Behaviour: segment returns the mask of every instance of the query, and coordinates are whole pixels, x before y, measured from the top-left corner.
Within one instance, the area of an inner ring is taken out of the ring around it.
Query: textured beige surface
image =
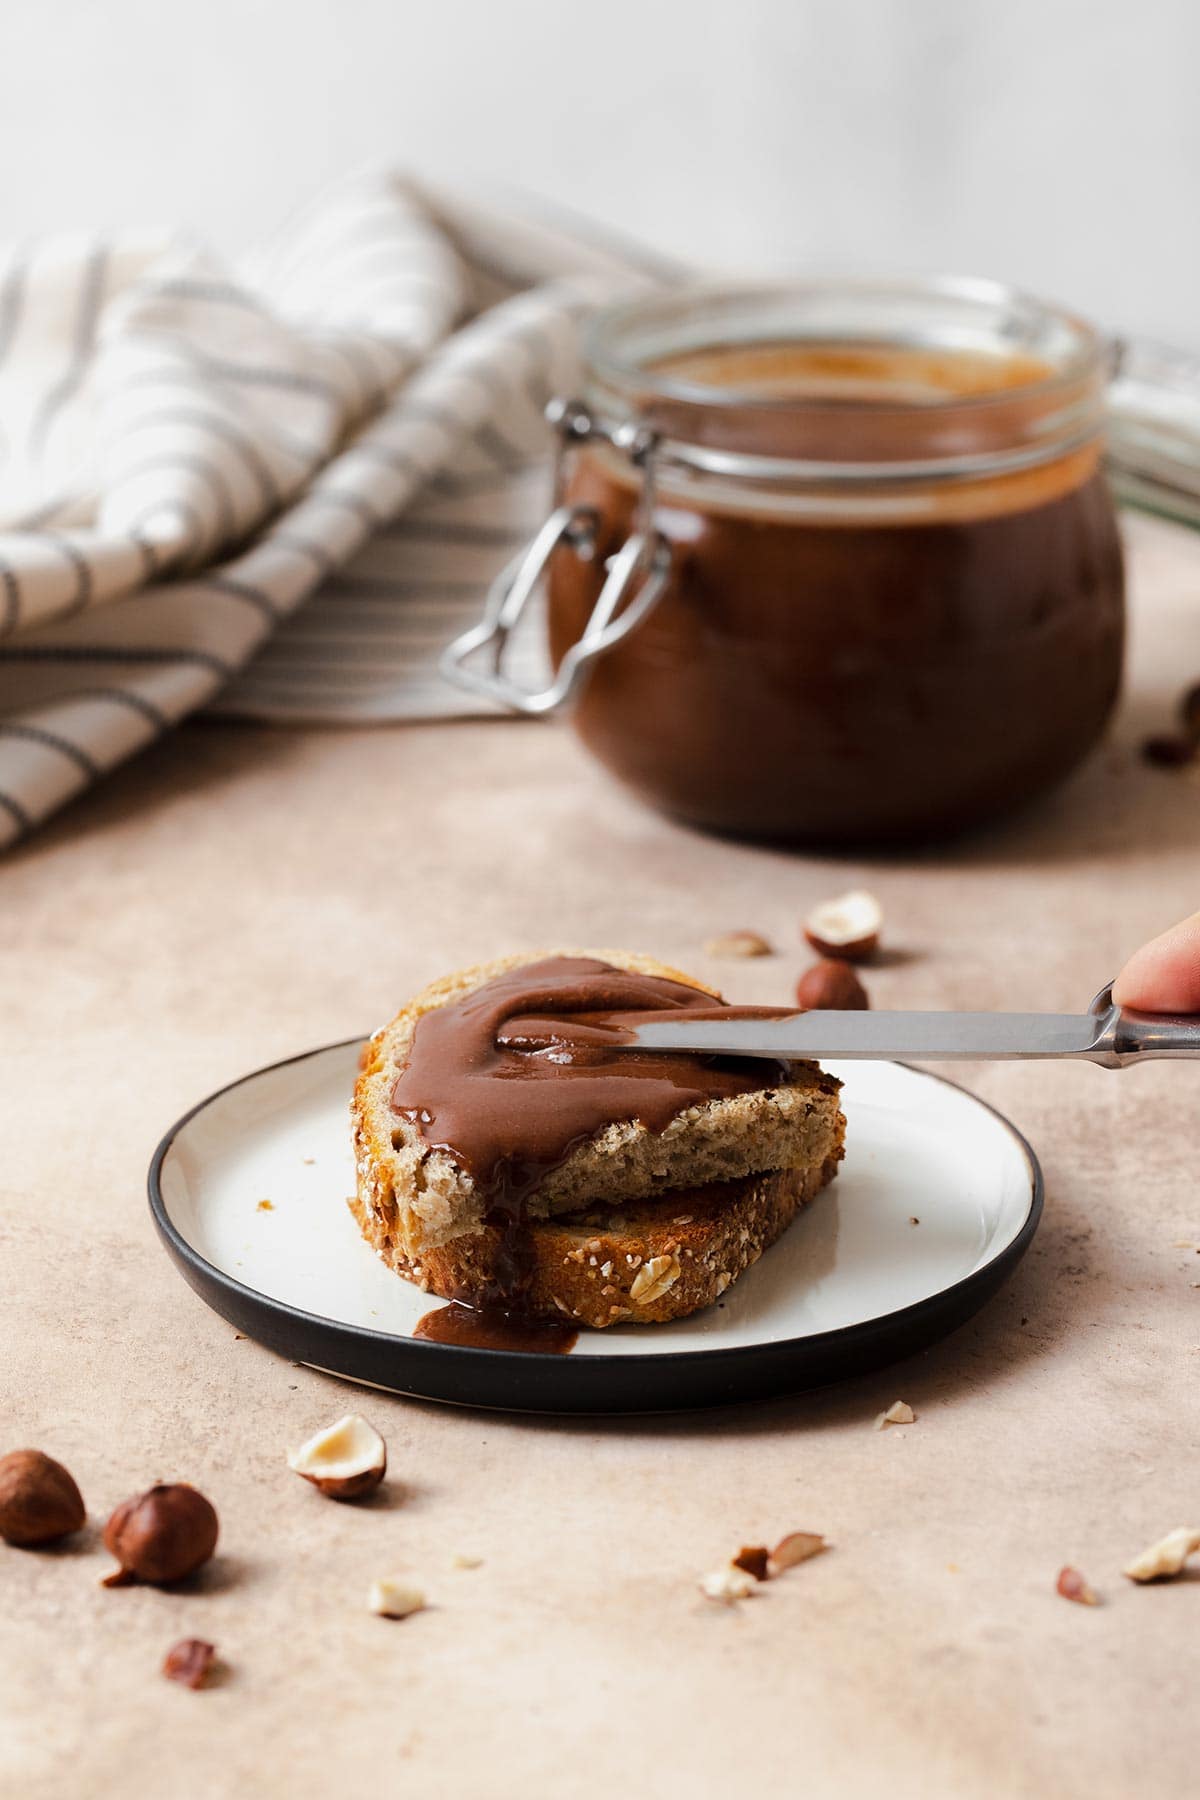
[[[254,1065],[376,1024],[424,980],[463,963],[560,938],[637,945],[751,1000],[783,1000],[799,963],[797,916],[827,893],[865,881],[884,898],[893,957],[869,979],[877,1003],[1078,1007],[1138,940],[1200,901],[1200,784],[1140,767],[1129,746],[1200,666],[1200,547],[1158,526],[1135,525],[1135,677],[1114,745],[1043,809],[954,850],[915,860],[812,859],[709,841],[665,825],[608,786],[560,731],[511,723],[321,736],[193,727],[133,767],[0,868],[2,1445],[39,1443],[74,1470],[94,1516],[152,1478],[187,1477],[209,1492],[223,1515],[221,1557],[194,1594],[102,1590],[96,1542],[57,1555],[0,1552],[0,1793],[25,1797],[425,1795],[888,1795],[890,1800],[1195,1794],[1200,1579],[1135,1590],[1117,1570],[1148,1542],[1200,1513],[1200,1257],[1176,1241],[1200,1242],[1195,1136],[1200,1069],[979,1068],[972,1082],[1028,1131],[1046,1164],[1048,1215],[1032,1253],[1003,1295],[951,1341],[908,1365],[813,1397],[709,1416],[596,1424],[475,1416],[354,1391],[245,1342],[187,1291],[154,1241],[144,1203],[144,1168],[161,1129],[196,1098]],[[356,1404],[384,1431],[405,1496],[356,1510],[326,1502],[286,1471],[284,1447]],[[693,1583],[732,1550],[799,1526],[825,1532],[836,1547],[737,1610],[704,1603]],[[214,1638],[230,1666],[223,1686],[195,1694],[160,1679],[162,1652],[186,1633]],[[367,1614],[369,1581],[406,1567],[426,1586],[432,1609],[400,1624]],[[698,948],[716,932],[746,924],[774,938],[780,958],[717,967]],[[1081,1566],[1106,1604],[1072,1607],[1052,1591],[1063,1562]],[[918,1424],[878,1433],[873,1417],[898,1396],[916,1406]]]

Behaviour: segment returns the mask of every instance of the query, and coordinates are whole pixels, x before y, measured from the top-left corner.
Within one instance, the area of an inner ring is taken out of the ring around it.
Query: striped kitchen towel
[[[595,305],[638,287],[654,272],[588,238],[385,176],[369,176],[327,195],[273,245],[232,270],[181,239],[57,240],[0,250],[0,849],[189,713],[205,705],[256,717],[325,721],[428,717],[474,709],[436,677],[437,651],[478,613],[485,585],[545,502],[546,400],[576,383],[578,322]]]

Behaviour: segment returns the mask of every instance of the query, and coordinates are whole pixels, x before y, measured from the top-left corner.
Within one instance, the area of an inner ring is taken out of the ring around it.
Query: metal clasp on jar
[[[454,684],[528,715],[545,715],[568,702],[589,664],[632,632],[660,600],[669,573],[671,553],[667,540],[653,528],[655,437],[633,422],[611,429],[601,423],[577,400],[555,400],[547,409],[547,417],[558,433],[554,509],[527,547],[508,563],[489,588],[481,622],[452,642],[440,656],[441,673]],[[566,454],[571,448],[598,438],[629,457],[643,474],[634,532],[606,563],[605,581],[581,636],[563,657],[553,682],[536,691],[518,686],[506,672],[505,661],[512,633],[536,593],[555,550],[565,546],[584,562],[595,560],[600,521],[595,509],[563,503]]]

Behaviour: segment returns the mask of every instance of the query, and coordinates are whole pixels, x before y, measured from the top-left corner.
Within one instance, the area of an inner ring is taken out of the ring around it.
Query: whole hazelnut
[[[26,1547],[47,1544],[81,1529],[86,1519],[85,1506],[77,1484],[63,1465],[37,1450],[27,1449],[13,1451],[0,1459],[0,1537],[13,1545]]]
[[[158,1584],[173,1582],[191,1574],[212,1556],[218,1537],[218,1518],[213,1506],[197,1489],[185,1483],[159,1484],[117,1506],[103,1532],[104,1545],[121,1565],[104,1583],[113,1587],[138,1580]]]
[[[797,1005],[804,1010],[869,1010],[869,998],[855,971],[848,962],[836,959],[822,959],[805,972],[798,982],[795,994]]]

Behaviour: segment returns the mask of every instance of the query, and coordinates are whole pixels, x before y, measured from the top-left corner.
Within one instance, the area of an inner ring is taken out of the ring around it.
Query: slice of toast
[[[800,1210],[835,1174],[842,1155],[842,1119],[837,1109],[821,1130],[813,1129],[809,1164],[671,1192],[651,1199],[530,1224],[527,1240],[533,1251],[531,1280],[522,1293],[521,1310],[534,1318],[569,1319],[598,1330],[618,1323],[651,1324],[681,1318],[714,1302],[782,1234]],[[417,1255],[406,1255],[381,1227],[377,1216],[358,1198],[350,1203],[363,1233],[387,1263],[426,1291],[468,1303],[484,1303],[495,1291],[504,1233],[492,1225]]]
[[[732,1183],[771,1171],[791,1171],[806,1178],[840,1143],[839,1083],[812,1064],[795,1064],[784,1082],[683,1110],[659,1133],[635,1119],[613,1123],[577,1146],[546,1174],[524,1201],[529,1221],[576,1213],[597,1203],[613,1209],[677,1190]],[[456,1257],[465,1254],[462,1238],[483,1234],[488,1201],[469,1174],[449,1153],[426,1143],[417,1124],[396,1114],[389,1104],[392,1088],[420,1019],[432,1009],[455,1002],[506,971],[556,955],[593,957],[618,967],[661,977],[713,994],[695,979],[638,954],[604,951],[534,951],[459,972],[427,987],[368,1042],[352,1105],[357,1179],[356,1215],[365,1234],[394,1266],[424,1264],[429,1252],[453,1243]]]

